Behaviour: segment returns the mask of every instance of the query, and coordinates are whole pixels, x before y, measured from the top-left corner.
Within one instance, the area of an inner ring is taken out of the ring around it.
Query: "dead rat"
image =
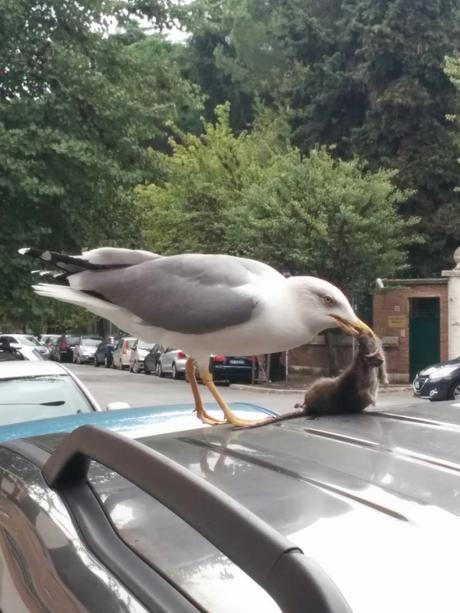
[[[356,338],[358,345],[358,349],[350,366],[338,376],[334,378],[322,378],[316,381],[306,390],[303,403],[294,405],[300,410],[290,412],[273,418],[269,418],[249,426],[251,428],[274,423],[301,416],[312,418],[322,415],[348,414],[362,412],[368,405],[375,405],[378,391],[379,383],[388,383],[384,354],[381,342],[378,338],[363,334],[359,334]]]

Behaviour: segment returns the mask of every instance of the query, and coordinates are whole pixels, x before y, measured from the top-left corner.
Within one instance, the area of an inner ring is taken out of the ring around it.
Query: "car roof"
[[[32,337],[33,338],[37,338],[34,334],[14,333],[2,333],[1,335],[0,333],[0,337],[9,336],[21,338],[29,337],[28,338]]]
[[[456,574],[460,558],[459,499],[460,475],[460,402],[392,407],[351,416],[320,417],[314,420],[300,418],[257,429],[235,430],[229,426],[201,428],[152,436],[138,424],[136,437],[144,444],[218,487],[298,546],[327,572],[356,613],[384,613],[388,611],[455,611],[458,605],[459,590]],[[227,590],[238,590],[238,578],[211,548],[201,542],[183,560],[180,543],[174,551],[181,570],[190,574],[197,585],[209,584],[214,588],[213,578],[222,573],[228,581]],[[28,441],[50,453],[65,440],[65,433],[33,438]],[[155,525],[156,534],[171,533],[171,516],[157,512],[154,517],[146,513],[146,525]],[[102,466],[103,476],[99,481],[98,495],[105,500],[115,476]],[[123,500],[143,504],[134,485],[123,481]],[[126,428],[127,413],[119,411],[120,423],[112,428]],[[129,539],[129,530],[136,529],[128,523],[123,538]],[[149,554],[147,543],[143,543],[143,555]],[[390,588],[382,590],[382,579]],[[117,419],[115,411],[109,418]]]
[[[36,361],[23,360],[19,361],[10,361],[0,362],[0,379],[9,378],[14,378],[49,375],[64,375],[68,374],[66,368],[55,362],[47,360],[38,360]]]

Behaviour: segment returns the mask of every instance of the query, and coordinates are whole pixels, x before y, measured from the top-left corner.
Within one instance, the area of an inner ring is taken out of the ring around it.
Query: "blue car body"
[[[92,424],[122,433],[130,437],[135,437],[141,428],[144,435],[151,435],[184,429],[203,427],[203,425],[194,415],[192,406],[188,404],[171,405],[135,408],[81,414],[16,423],[8,426],[0,426],[0,441],[2,442],[14,439],[32,437],[51,433],[70,432],[83,424]],[[267,409],[256,405],[243,403],[232,403],[231,406],[238,416],[256,419],[265,415],[275,415],[275,413]],[[223,415],[215,403],[209,403],[205,405],[209,412],[219,418]]]

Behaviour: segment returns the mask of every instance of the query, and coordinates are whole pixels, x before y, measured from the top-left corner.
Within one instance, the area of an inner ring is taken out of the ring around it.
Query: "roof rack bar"
[[[299,548],[250,511],[222,491],[165,456],[138,442],[111,431],[90,425],[84,425],[73,431],[48,459],[43,468],[43,475],[50,486],[63,494],[76,483],[87,480],[90,460],[94,460],[113,470],[155,498],[195,529],[248,574],[271,595],[285,613],[296,613],[300,610],[307,610],[311,613],[348,613],[350,609],[339,590],[323,570],[311,559],[307,558]]]

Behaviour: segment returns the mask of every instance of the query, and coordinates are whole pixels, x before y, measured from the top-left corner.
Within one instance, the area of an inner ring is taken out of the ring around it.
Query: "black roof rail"
[[[90,425],[84,425],[73,431],[48,459],[42,469],[44,477],[50,486],[63,495],[80,483],[86,482],[90,460],[95,460],[127,479],[159,501],[200,533],[266,590],[285,613],[298,613],[303,610],[312,613],[349,613],[351,609],[336,586],[322,568],[312,559],[305,556],[302,550],[242,505],[210,483],[192,473],[167,457],[138,442],[111,431]]]

